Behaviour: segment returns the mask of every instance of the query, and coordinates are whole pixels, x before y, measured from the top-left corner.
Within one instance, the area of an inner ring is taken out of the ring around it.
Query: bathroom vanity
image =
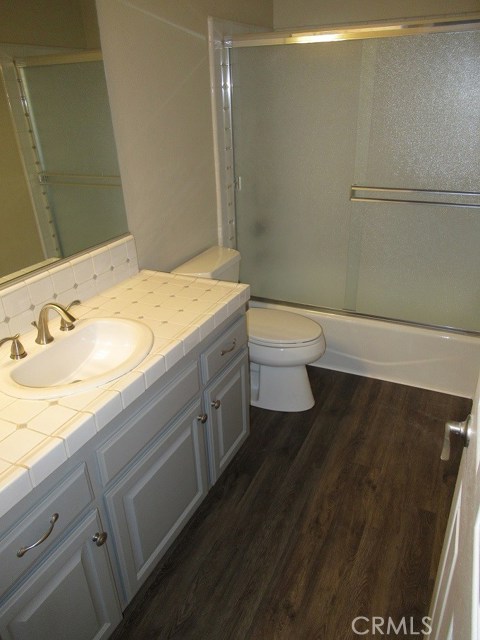
[[[95,418],[95,431],[74,452],[75,419],[69,418],[69,436],[65,438],[66,459],[37,483],[32,473],[32,489],[0,518],[0,637],[4,640],[24,638],[81,640],[107,638],[121,620],[122,612],[180,532],[248,435],[249,390],[245,307],[249,289],[244,285],[210,282],[143,271],[137,277],[82,305],[86,317],[112,313],[139,318],[154,329],[155,343],[151,355],[128,377],[113,382],[95,396],[76,397],[50,402],[47,409],[79,405],[78,431]],[[157,319],[168,306],[168,299],[182,298],[182,309],[170,309],[190,318],[170,340],[164,326],[176,323]],[[203,299],[200,313],[194,314],[195,304]],[[51,436],[58,439],[63,430],[57,429]],[[166,297],[164,287],[175,292]]]

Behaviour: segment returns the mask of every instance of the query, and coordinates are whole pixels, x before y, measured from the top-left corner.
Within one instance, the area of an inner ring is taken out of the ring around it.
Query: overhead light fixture
[[[310,43],[329,42],[338,41],[343,39],[341,33],[323,33],[321,34],[316,34],[298,35],[292,34],[291,38],[291,42],[301,44],[306,43]]]

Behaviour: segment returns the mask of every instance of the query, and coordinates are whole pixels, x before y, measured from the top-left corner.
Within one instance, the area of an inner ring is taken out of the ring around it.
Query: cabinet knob
[[[92,540],[96,545],[98,547],[102,546],[106,541],[108,536],[107,532],[103,531],[102,532],[98,532],[93,536]]]
[[[208,415],[207,414],[203,414],[198,416],[197,415],[197,419],[200,423],[204,424],[206,423],[208,419]]]
[[[221,405],[221,401],[217,399],[217,400],[211,402],[211,406],[215,409],[217,410],[219,409]]]

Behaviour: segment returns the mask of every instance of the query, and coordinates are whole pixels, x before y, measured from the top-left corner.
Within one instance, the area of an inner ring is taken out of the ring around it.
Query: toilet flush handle
[[[450,456],[450,438],[451,434],[459,434],[463,439],[464,445],[466,448],[469,444],[470,438],[470,429],[471,415],[468,415],[465,421],[458,422],[456,421],[447,421],[445,424],[445,429],[443,446],[441,454],[441,460],[449,460]]]

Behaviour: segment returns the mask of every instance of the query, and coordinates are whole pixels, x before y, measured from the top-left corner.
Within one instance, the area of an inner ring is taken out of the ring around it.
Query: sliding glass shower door
[[[237,245],[242,254],[242,280],[251,283],[253,295],[263,298],[470,331],[480,331],[480,148],[480,34],[476,32],[434,34],[374,40],[234,49],[232,56],[234,145],[237,182],[236,205]]]

